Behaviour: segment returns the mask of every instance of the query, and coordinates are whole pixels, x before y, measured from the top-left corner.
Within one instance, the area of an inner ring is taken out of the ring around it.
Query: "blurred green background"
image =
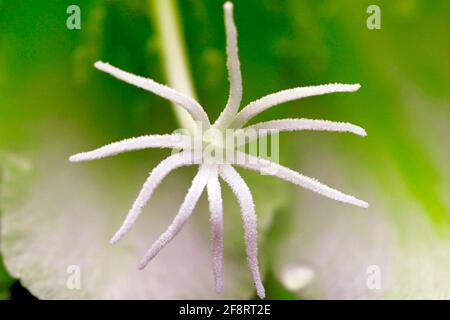
[[[350,264],[359,251],[346,245],[364,239],[366,230],[382,243],[376,252],[391,252],[386,258],[389,272],[386,297],[404,298],[415,297],[435,298],[450,297],[450,161],[449,144],[450,134],[449,1],[401,0],[391,1],[235,0],[235,19],[239,34],[239,51],[244,83],[244,104],[272,92],[292,87],[337,82],[362,84],[358,93],[329,95],[292,102],[264,112],[257,119],[300,117],[352,122],[366,128],[369,137],[362,139],[340,134],[300,133],[281,135],[280,162],[368,201],[372,207],[362,213],[278,182],[269,200],[283,199],[263,226],[261,255],[266,262],[265,284],[270,298],[329,298],[367,296],[353,291],[347,280],[338,280],[346,273],[334,265]],[[152,17],[152,1],[30,1],[2,0],[0,4],[0,160],[2,166],[2,217],[19,205],[28,208],[18,223],[2,224],[2,248],[8,271],[0,265],[0,298],[9,299],[11,285],[19,279],[25,288],[36,288],[31,276],[24,274],[26,284],[21,278],[20,266],[27,262],[14,263],[16,246],[27,231],[19,226],[23,219],[33,220],[34,210],[44,211],[51,203],[27,195],[33,179],[65,174],[59,165],[66,162],[68,155],[132,136],[171,132],[178,126],[170,104],[157,96],[115,80],[95,70],[92,64],[98,60],[107,61],[125,70],[167,83],[159,39]],[[182,0],[177,4],[189,63],[197,97],[213,120],[219,115],[228,95],[222,1]],[[120,204],[119,219],[126,211],[151,165],[146,162],[164,153],[149,151],[142,160],[139,155],[126,155],[118,160],[89,165],[96,180],[110,178],[112,188],[124,188],[122,196],[113,199]],[[324,253],[322,230],[339,230],[341,224],[332,221],[335,211],[350,211],[342,224],[356,226],[342,233],[359,234],[350,240],[330,239],[348,260],[329,254],[326,265],[318,256]],[[311,290],[292,292],[283,280],[283,262],[313,266],[316,276]],[[367,8],[371,3],[381,7],[381,30],[369,30],[366,26]],[[66,8],[71,3],[81,7],[81,30],[68,30]],[[262,207],[268,192],[249,181],[249,185]],[[41,298],[58,297],[52,290],[30,290]],[[370,216],[378,222],[352,223],[363,215]],[[66,246],[67,252],[81,250],[76,242]],[[129,172],[130,167],[144,166],[146,170]],[[328,271],[336,275],[332,281],[322,275]],[[50,254],[41,260],[61,259]],[[241,230],[236,228],[234,237],[242,237]],[[360,247],[367,254],[374,246]],[[188,181],[188,173],[175,179]],[[303,234],[296,247],[292,241]],[[292,227],[299,218],[300,229]],[[397,240],[388,242],[386,233]],[[240,259],[240,267],[245,270],[245,261]],[[374,264],[374,258],[368,258],[367,265]],[[14,236],[6,229],[15,227]],[[289,253],[294,250],[303,251],[298,255]],[[44,281],[38,287],[52,286]],[[131,181],[125,186],[118,181]]]

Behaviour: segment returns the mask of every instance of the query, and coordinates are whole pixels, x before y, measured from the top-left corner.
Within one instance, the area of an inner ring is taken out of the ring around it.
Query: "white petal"
[[[368,203],[334,189],[312,178],[303,175],[297,172],[273,162],[263,159],[254,157],[246,154],[238,153],[236,160],[237,165],[269,175],[272,175],[292,183],[310,190],[326,197],[342,202],[347,203],[364,208],[368,208]]]
[[[242,97],[242,79],[238,54],[237,35],[237,30],[233,18],[233,4],[227,1],[224,5],[225,22],[227,47],[226,46],[228,75],[230,84],[230,88],[228,100],[226,106],[220,115],[215,124],[220,127],[226,127],[232,120],[238,111]]]
[[[215,289],[217,293],[222,292],[223,286],[222,266],[223,254],[223,238],[224,234],[223,219],[223,205],[222,201],[221,188],[218,177],[218,168],[215,166],[207,185],[208,198],[211,215],[210,219],[212,227],[213,243],[213,270],[215,282]]]
[[[189,136],[174,134],[169,134],[165,135],[150,135],[131,138],[112,143],[91,151],[72,155],[69,159],[69,161],[74,162],[86,161],[98,159],[111,156],[130,151],[146,149],[147,148],[187,148],[191,145],[191,140]]]
[[[330,120],[323,120],[305,119],[285,119],[262,122],[249,126],[243,129],[237,129],[235,134],[237,138],[237,147],[251,142],[255,140],[278,132],[310,130],[315,131],[350,132],[362,136],[366,136],[367,134],[363,128],[350,123],[329,121]],[[240,135],[242,135],[240,139]]]
[[[201,166],[198,173],[193,180],[190,188],[187,193],[178,213],[171,224],[163,234],[158,239],[147,252],[139,264],[139,269],[143,269],[178,233],[187,221],[194,209],[207,183],[210,171],[209,166]]]
[[[248,104],[236,117],[233,123],[233,127],[241,127],[252,118],[269,108],[286,102],[307,97],[320,95],[337,92],[352,92],[356,91],[360,88],[360,84],[326,84],[328,85],[323,85],[303,87],[299,87],[285,90],[270,94]]]
[[[143,209],[151,197],[154,191],[157,187],[168,174],[175,169],[184,166],[192,164],[194,161],[194,157],[192,153],[188,152],[184,152],[172,155],[160,162],[152,171],[143,186],[137,198],[133,204],[125,220],[120,228],[113,237],[110,242],[112,244],[116,243],[124,237],[130,230],[141,213]]]
[[[179,92],[174,89],[162,84],[160,84],[151,79],[135,75],[122,70],[113,66],[108,63],[97,61],[94,66],[100,70],[110,74],[115,77],[121,80],[151,92],[171,101],[184,108],[191,115],[194,120],[202,122],[204,126],[208,127],[210,123],[207,115],[199,103],[193,99]]]
[[[322,131],[347,132],[353,133],[357,135],[363,136],[367,135],[366,131],[362,128],[356,125],[350,123],[329,121],[329,120],[301,119],[283,119],[279,120],[274,120],[255,124],[244,129],[245,130],[255,130],[260,138],[262,135],[267,135],[269,130],[280,131],[299,131],[303,130]]]
[[[247,258],[248,266],[252,276],[258,296],[262,299],[265,297],[265,290],[262,283],[258,263],[257,221],[253,199],[250,191],[248,187],[237,171],[230,165],[220,165],[220,175],[230,187],[237,198],[240,206],[244,226]]]

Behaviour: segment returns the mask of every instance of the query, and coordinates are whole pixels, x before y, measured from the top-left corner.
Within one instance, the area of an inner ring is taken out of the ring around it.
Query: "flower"
[[[321,120],[299,119],[286,119],[264,122],[243,128],[249,120],[269,108],[282,103],[302,98],[336,92],[354,92],[360,88],[360,84],[331,84],[288,89],[265,96],[249,104],[239,111],[242,95],[242,82],[237,43],[237,33],[233,18],[233,5],[228,1],[224,6],[226,34],[227,65],[230,85],[229,97],[226,106],[215,122],[211,123],[203,107],[195,100],[171,88],[146,78],[132,74],[100,61],[95,63],[95,67],[121,80],[156,94],[184,108],[195,121],[196,127],[193,132],[143,136],[115,142],[92,151],[76,154],[70,157],[71,162],[87,161],[106,157],[130,151],[151,148],[166,148],[183,151],[173,153],[154,168],[147,179],[121,227],[111,239],[112,244],[118,242],[130,231],[155,189],[170,172],[182,166],[199,165],[199,170],[194,178],[177,215],[164,233],[159,237],[145,254],[139,265],[139,269],[143,269],[180,231],[192,213],[198,200],[206,187],[208,197],[213,237],[213,252],[215,287],[217,294],[222,291],[223,212],[220,177],[228,184],[239,201],[245,234],[247,262],[258,296],[264,299],[265,293],[258,265],[257,221],[253,197],[246,183],[232,165],[235,165],[275,176],[335,200],[366,208],[369,204],[350,195],[345,194],[328,186],[269,160],[241,152],[232,144],[233,157],[219,160],[208,152],[223,154],[230,151],[229,145],[222,139],[230,130],[234,138],[245,132],[255,131],[258,138],[274,131],[320,130],[325,131],[350,132],[362,136],[366,135],[364,129],[352,124]],[[210,135],[216,131],[220,135]]]

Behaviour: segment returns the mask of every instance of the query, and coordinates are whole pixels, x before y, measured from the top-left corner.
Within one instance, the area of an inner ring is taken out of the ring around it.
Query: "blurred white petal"
[[[377,179],[361,166],[349,162],[349,158],[355,156],[346,154],[345,150],[333,149],[331,144],[325,144],[304,156],[302,167],[309,170],[323,169],[322,174],[350,189],[357,190],[369,198],[372,205],[365,214],[361,214],[357,208],[317,201],[306,194],[297,193],[295,208],[291,221],[293,230],[277,249],[276,272],[280,276],[287,266],[300,262],[312,267],[315,273],[314,279],[299,292],[299,296],[309,298],[334,299],[450,299],[450,259],[448,255],[450,244],[448,236],[438,234],[415,199],[405,193],[400,178],[395,171],[389,172],[396,194],[386,194],[383,188],[376,188]],[[370,182],[365,187],[352,176],[352,172],[363,172]],[[372,279],[380,275],[380,286],[378,289]],[[332,166],[328,160],[332,156],[336,164]]]
[[[304,288],[307,285],[313,281],[314,277],[314,270],[308,267],[301,264],[293,264],[282,267],[279,272],[278,276],[282,284],[289,290],[293,292],[297,292]]]
[[[210,234],[201,224],[208,225],[208,210],[205,201],[200,201],[195,215],[173,243],[168,247],[143,271],[137,270],[136,263],[147,248],[149,241],[166,228],[169,218],[177,212],[186,191],[188,181],[182,173],[168,177],[157,191],[158,195],[149,204],[147,209],[150,214],[138,224],[128,237],[115,247],[109,245],[108,240],[132,201],[143,173],[156,164],[145,161],[130,167],[130,161],[117,167],[121,161],[95,164],[88,168],[81,168],[67,162],[67,155],[71,152],[54,144],[51,148],[40,149],[31,160],[32,166],[6,166],[3,160],[2,200],[1,249],[5,264],[12,275],[20,280],[31,293],[42,299],[196,299],[251,298],[253,290],[248,272],[242,265],[245,259],[235,253],[229,255],[234,249],[226,250],[224,258],[224,279],[226,285],[221,296],[215,293],[211,265]],[[81,290],[70,290],[65,285],[70,276],[67,271],[71,265],[79,266],[81,273]],[[73,141],[73,132],[66,135],[59,133],[62,139],[70,137]]]

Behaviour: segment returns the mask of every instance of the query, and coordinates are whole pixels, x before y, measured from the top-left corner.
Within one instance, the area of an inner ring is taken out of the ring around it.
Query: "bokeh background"
[[[362,84],[358,93],[329,95],[290,102],[262,113],[257,120],[292,117],[326,119],[351,122],[366,128],[368,138],[335,133],[302,132],[280,135],[280,162],[370,203],[369,210],[349,207],[268,177],[242,171],[255,198],[260,230],[260,257],[269,299],[399,298],[450,299],[450,135],[449,2],[445,0],[348,1],[286,0],[235,0],[235,13],[244,86],[244,104],[274,91],[297,86],[337,82]],[[203,197],[187,227],[144,272],[137,271],[136,262],[174,216],[195,169],[182,169],[172,174],[154,196],[135,230],[115,248],[107,243],[127,211],[150,170],[169,151],[147,150],[90,163],[70,164],[67,156],[125,138],[151,133],[169,133],[179,127],[170,104],[159,97],[116,80],[92,68],[95,60],[107,61],[123,69],[167,83],[160,33],[155,25],[156,0],[62,1],[0,0],[0,101],[1,229],[0,298],[76,299],[253,298],[254,294],[247,271],[238,208],[229,190],[225,188],[225,291],[221,297],[214,294],[207,203]],[[182,0],[174,3],[196,94],[213,120],[222,110],[228,95],[222,1]],[[373,3],[381,8],[381,30],[370,30],[366,27],[367,7]],[[67,8],[71,3],[81,7],[81,30],[66,29]],[[66,286],[68,265],[81,267],[81,290],[70,290]],[[381,288],[371,288],[367,282],[374,269],[381,276]]]

